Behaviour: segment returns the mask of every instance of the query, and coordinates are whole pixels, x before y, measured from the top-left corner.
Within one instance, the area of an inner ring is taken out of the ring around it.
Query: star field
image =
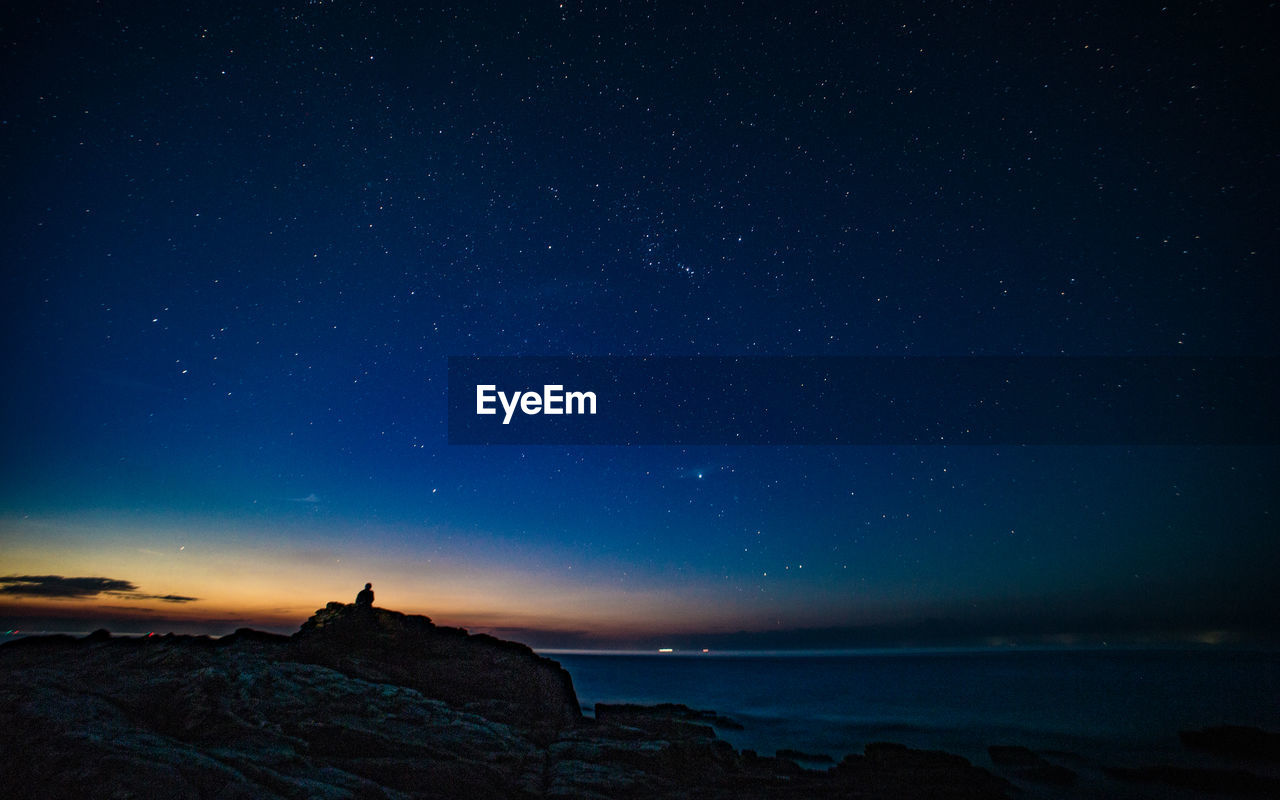
[[[1044,10],[961,3],[851,6],[510,4],[419,8],[336,0],[266,6],[51,9],[23,3],[3,11],[4,336],[7,389],[0,440],[0,575],[106,576],[148,595],[198,597],[165,618],[218,628],[238,619],[282,625],[373,580],[382,603],[476,628],[526,628],[537,642],[644,642],[657,633],[885,628],[938,620],[984,636],[1276,630],[1280,613],[1263,564],[1276,562],[1274,447],[525,447],[460,447],[446,444],[446,357],[457,355],[1276,355],[1275,8],[1122,4]],[[4,619],[103,616],[84,596],[37,600],[16,590],[0,607]]]

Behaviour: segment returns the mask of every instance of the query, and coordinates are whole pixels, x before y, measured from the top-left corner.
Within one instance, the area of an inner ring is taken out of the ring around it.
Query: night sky
[[[473,355],[1277,355],[1277,8],[1260,4],[847,4],[525,3],[434,7],[314,0],[307,3],[7,3],[0,16],[4,375],[0,473],[0,628],[228,631],[242,625],[292,630],[314,610],[373,581],[379,605],[546,646],[849,646],[853,644],[1164,639],[1222,641],[1280,634],[1276,447],[1001,446],[679,447],[458,446],[446,443],[446,357]]]

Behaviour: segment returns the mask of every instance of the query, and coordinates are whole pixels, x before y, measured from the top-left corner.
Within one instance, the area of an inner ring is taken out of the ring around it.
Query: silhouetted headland
[[[221,639],[188,636],[114,637],[102,630],[83,638],[48,636],[17,640],[0,647],[0,766],[6,796],[40,798],[302,798],[317,797],[596,798],[685,797],[710,798],[990,798],[1007,796],[1010,784],[958,756],[877,743],[823,771],[802,769],[795,760],[738,752],[716,736],[714,726],[733,727],[733,720],[682,706],[598,706],[595,719],[582,715],[570,676],[559,664],[520,644],[433,624],[427,617],[335,602],[318,611],[291,637],[243,629]]]

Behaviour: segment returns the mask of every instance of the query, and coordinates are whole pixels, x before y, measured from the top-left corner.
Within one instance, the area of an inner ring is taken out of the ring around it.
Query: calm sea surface
[[[607,655],[560,651],[545,653],[568,668],[584,708],[599,702],[674,702],[717,711],[742,723],[746,730],[717,732],[736,747],[771,755],[781,747],[840,757],[874,741],[897,741],[913,747],[957,752],[990,769],[986,748],[992,744],[1018,744],[1050,753],[1057,762],[1097,778],[1101,765],[1137,766],[1161,763],[1224,767],[1242,766],[1184,751],[1177,736],[1178,730],[1225,724],[1250,725],[1280,731],[1280,652],[1228,650],[1034,649],[884,651],[831,655]],[[1270,775],[1270,768],[1243,765]]]

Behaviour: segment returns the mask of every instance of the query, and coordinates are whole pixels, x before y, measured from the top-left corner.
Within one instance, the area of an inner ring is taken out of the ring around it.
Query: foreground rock
[[[292,639],[292,655],[299,660],[324,665],[356,678],[418,689],[431,698],[525,729],[544,741],[582,718],[569,674],[557,662],[538,656],[528,646],[483,635],[470,635],[462,629],[435,626],[428,618],[377,608],[367,610],[334,602],[317,612]]]
[[[1187,749],[1218,756],[1229,766],[1213,767],[1160,764],[1137,767],[1103,766],[1104,774],[1122,781],[1172,787],[1179,790],[1199,792],[1219,796],[1280,797],[1280,783],[1269,763],[1280,760],[1280,734],[1246,726],[1217,726],[1203,729],[1181,731],[1178,736]],[[1260,768],[1268,774],[1259,774],[1254,768]]]
[[[594,710],[597,721],[623,725],[663,723],[700,725],[729,730],[743,730],[744,726],[734,720],[720,715],[716,711],[693,709],[682,704],[664,703],[650,706],[631,704],[598,704]]]
[[[1136,768],[1104,767],[1104,773],[1120,780],[1162,785],[1181,789],[1220,795],[1238,795],[1262,797],[1280,797],[1280,780],[1258,775],[1242,769],[1220,769],[1176,766],[1172,765],[1157,765]]]
[[[693,798],[981,798],[1005,796],[1008,784],[958,757],[880,743],[824,772],[803,770],[792,760],[737,752],[717,737],[711,725],[730,723],[716,714],[673,705],[597,707],[597,720],[582,718],[569,676],[558,664],[516,644],[434,625],[427,618],[334,603],[319,611],[292,638],[244,630],[218,640],[201,637],[114,638],[102,631],[79,640],[63,636],[23,639],[0,647],[0,768],[6,797],[25,798],[598,798],[680,797]]]
[[[1015,777],[1034,783],[1052,784],[1066,786],[1073,785],[1078,778],[1075,772],[1063,766],[1050,763],[1038,754],[1025,747],[1014,745],[991,745],[987,750],[993,764],[1009,768]]]
[[[1179,735],[1184,747],[1218,755],[1270,761],[1280,761],[1280,733],[1265,731],[1255,727],[1239,726],[1219,726],[1191,731],[1181,731]]]

